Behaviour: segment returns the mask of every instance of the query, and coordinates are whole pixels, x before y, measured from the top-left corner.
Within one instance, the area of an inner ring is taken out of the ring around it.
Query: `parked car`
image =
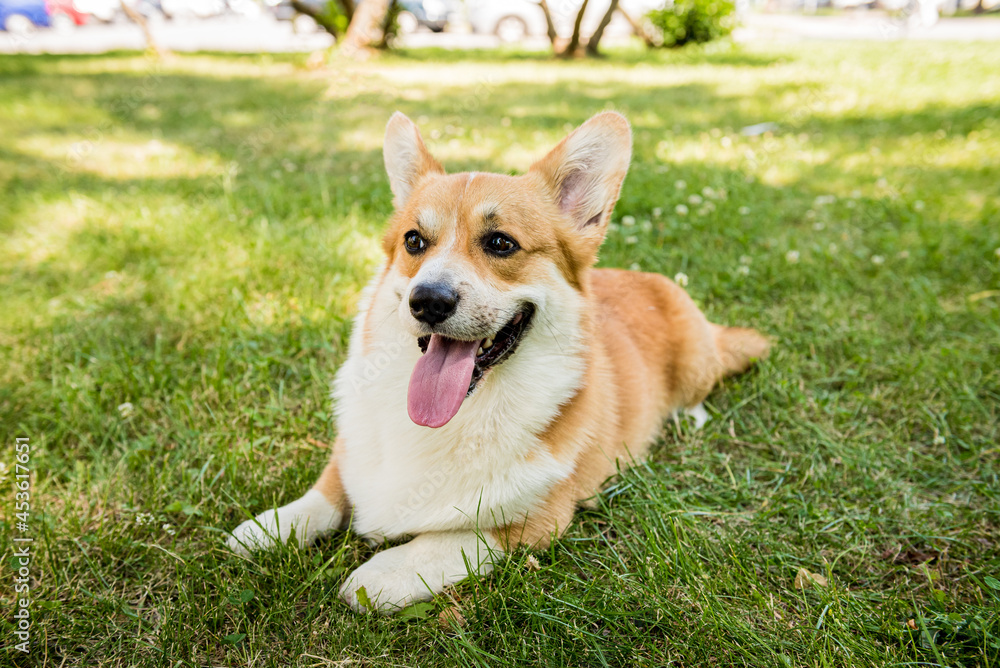
[[[399,32],[406,33],[414,32],[421,27],[425,27],[434,32],[440,32],[444,30],[452,13],[460,11],[460,5],[454,0],[400,0],[401,10],[398,17]]]
[[[74,0],[74,5],[77,11],[91,15],[96,19],[103,22],[109,22],[114,21],[121,8],[120,3],[113,0]]]
[[[170,18],[207,18],[221,15],[228,9],[225,0],[161,0],[161,5],[164,15]]]
[[[516,42],[528,36],[542,36],[548,34],[545,16],[537,0],[506,0],[500,3],[493,0],[467,0],[468,20],[474,32],[495,35],[505,42]],[[550,11],[557,34],[562,37],[569,37],[572,33],[574,22],[581,4],[581,0],[568,0],[559,2],[549,2]],[[580,31],[585,35],[593,33],[609,6],[610,0],[592,0],[588,5]],[[637,19],[651,10],[662,8],[665,0],[621,0],[620,7]],[[616,14],[607,30],[608,35],[617,32],[626,33],[631,29],[621,16]]]
[[[85,25],[89,17],[87,13],[79,11],[74,0],[46,0],[46,6],[52,27],[56,29],[65,29],[75,26]]]
[[[45,0],[0,0],[0,28],[14,34],[25,34],[37,27],[50,27],[50,18],[46,6]]]

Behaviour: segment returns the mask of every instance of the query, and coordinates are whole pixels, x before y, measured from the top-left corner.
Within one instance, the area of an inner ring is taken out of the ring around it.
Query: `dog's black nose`
[[[454,312],[459,300],[459,294],[450,287],[441,283],[420,284],[411,291],[409,302],[411,313],[414,318],[431,326],[437,325],[447,319]]]

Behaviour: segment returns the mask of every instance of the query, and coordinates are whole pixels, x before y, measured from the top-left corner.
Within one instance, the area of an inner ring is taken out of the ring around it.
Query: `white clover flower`
[[[637,236],[633,235],[631,235],[626,237],[624,241],[625,241],[626,244],[635,244],[639,241],[638,240]]]
[[[746,255],[741,255],[739,259],[739,263],[742,265],[749,265],[752,263],[752,259],[750,256]]]
[[[643,220],[640,227],[644,232],[648,232],[652,230],[653,226],[651,221],[647,220]]]
[[[876,265],[880,265],[884,264],[885,260],[884,256],[880,255],[873,255],[871,258],[871,262]]]
[[[738,213],[743,216],[749,215],[751,211],[749,207],[745,206],[741,206],[738,210]]]
[[[687,185],[685,181],[683,180],[677,180],[674,185],[676,189],[681,190],[686,189]]]
[[[854,199],[859,199],[862,195],[862,191],[858,189],[854,189],[850,194],[850,197]]]
[[[846,207],[850,209],[852,209],[856,208],[857,204],[858,203],[854,200],[848,200],[846,203]]]
[[[653,217],[657,218],[661,217],[663,211],[661,207],[657,207],[652,210],[652,213]]]
[[[688,214],[689,210],[687,206],[683,204],[679,204],[674,208],[677,215],[683,216]]]
[[[641,265],[638,263],[632,263],[629,268],[632,271],[641,271]]]
[[[822,231],[825,227],[825,223],[821,222],[817,222],[812,225],[814,231]]]
[[[836,197],[832,195],[821,195],[816,197],[814,201],[814,205],[819,206],[835,203]]]
[[[716,196],[714,189],[706,185],[701,191],[703,196],[710,199]]]
[[[817,213],[813,210],[811,209],[806,211],[805,216],[807,219],[811,219],[815,218],[816,214]]]
[[[838,250],[838,246],[834,243],[830,243],[828,246],[828,252],[831,254],[835,254]]]
[[[130,402],[125,402],[117,406],[117,409],[122,419],[127,419],[131,417],[134,413],[134,405]]]
[[[749,275],[750,271],[750,267],[746,265],[742,265],[736,268],[737,273],[741,275],[745,276]]]
[[[793,264],[798,263],[800,258],[800,253],[796,250],[791,250],[786,253],[785,258],[788,263]]]
[[[706,201],[702,207],[703,212],[713,212],[717,209],[715,203],[710,201]]]
[[[620,227],[619,225],[615,223],[611,223],[610,225],[609,223],[609,231],[613,233],[620,231]]]
[[[697,205],[703,203],[703,199],[699,194],[693,194],[688,197],[688,203],[693,205]]]
[[[925,206],[924,202],[920,200],[916,200],[913,205],[915,210],[920,211],[924,210]]]
[[[686,287],[689,282],[689,278],[686,274],[682,272],[678,272],[674,277],[675,283],[682,287]]]
[[[176,532],[172,525],[168,523],[164,523],[161,528],[166,534],[173,536]]]
[[[1000,258],[1000,247],[999,247],[994,250],[994,254],[999,260]]]
[[[898,253],[898,258],[901,259],[908,259],[910,255],[909,251],[907,250],[903,250]]]
[[[634,226],[636,221],[634,217],[630,215],[625,215],[627,216],[622,217],[621,221],[622,225],[627,226]]]

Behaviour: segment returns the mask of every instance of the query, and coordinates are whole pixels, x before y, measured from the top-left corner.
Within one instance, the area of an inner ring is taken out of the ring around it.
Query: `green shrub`
[[[650,11],[646,16],[653,29],[655,41],[658,45],[665,47],[679,47],[689,43],[705,43],[728,35],[732,32],[735,22],[735,3],[731,0],[676,0],[664,9]]]

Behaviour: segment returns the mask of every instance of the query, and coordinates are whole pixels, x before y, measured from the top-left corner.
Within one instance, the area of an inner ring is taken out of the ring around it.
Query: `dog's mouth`
[[[466,397],[472,394],[488,370],[509,358],[515,351],[531,323],[535,308],[529,304],[523,307],[502,327],[492,336],[477,341],[463,341],[434,334],[418,338],[417,342],[424,354],[417,363],[411,376],[408,393],[408,414],[416,424],[436,428],[444,425],[454,417]]]

